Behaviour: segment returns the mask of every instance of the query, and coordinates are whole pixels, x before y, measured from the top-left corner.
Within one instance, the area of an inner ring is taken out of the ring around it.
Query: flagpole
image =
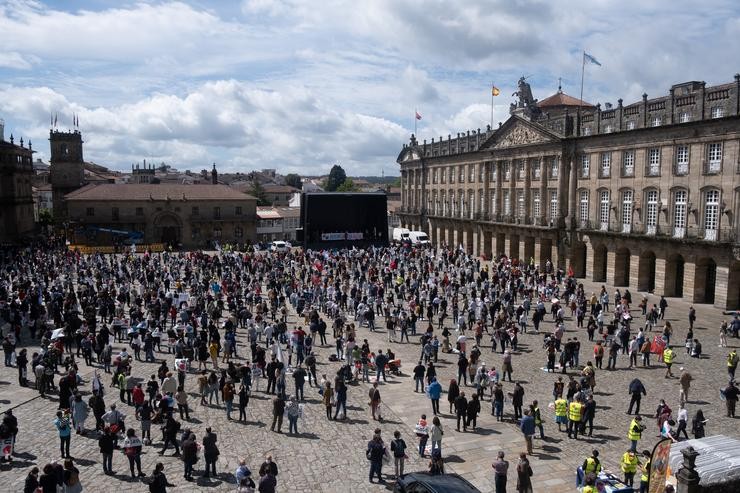
[[[494,97],[493,93],[494,89],[494,85],[492,81],[491,86],[491,120],[490,127],[491,125],[491,130],[493,130],[494,112]]]
[[[576,135],[580,135],[581,131],[581,110],[583,99],[584,76],[585,72],[585,51],[583,51],[582,56],[582,74],[581,81],[580,94],[578,110],[578,123],[577,121],[578,126]]]
[[[415,107],[414,117],[413,115],[414,121],[414,135],[416,138],[417,134],[417,121],[418,119],[416,118],[417,112],[418,111]]]

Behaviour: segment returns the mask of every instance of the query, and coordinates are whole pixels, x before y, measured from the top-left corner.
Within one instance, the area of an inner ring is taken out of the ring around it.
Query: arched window
[[[720,192],[716,189],[711,189],[704,192],[704,239],[709,240],[716,240],[719,227]]]
[[[632,190],[624,190],[622,193],[622,233],[631,233],[634,194]]]
[[[646,192],[645,199],[646,206],[645,209],[645,217],[646,233],[650,235],[655,235],[657,230],[658,212],[658,191],[654,189],[651,189]]]
[[[599,215],[600,229],[604,231],[608,231],[609,227],[609,220],[610,198],[610,194],[609,190],[602,190],[600,193],[600,200]]]
[[[583,228],[587,227],[589,219],[589,190],[581,190],[579,193],[579,219],[581,227]]]
[[[687,214],[688,192],[684,189],[679,189],[674,192],[673,223],[673,236],[677,238],[683,238],[686,232]]]

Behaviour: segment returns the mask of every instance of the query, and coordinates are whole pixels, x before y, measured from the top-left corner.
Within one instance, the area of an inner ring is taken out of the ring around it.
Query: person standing
[[[577,399],[570,403],[568,410],[568,426],[567,433],[569,438],[573,438],[577,440],[580,426],[581,419],[583,414],[583,404]]]
[[[429,438],[429,428],[428,423],[426,418],[426,414],[422,414],[420,418],[415,427],[415,433],[419,439],[418,449],[420,457],[424,458],[425,454],[424,451]]]
[[[222,398],[225,405],[226,411],[227,420],[232,420],[231,414],[233,410],[233,401],[235,393],[233,382],[229,378],[225,383],[222,390]]]
[[[680,386],[681,388],[679,396],[679,403],[683,404],[688,402],[688,399],[691,381],[693,380],[693,376],[688,371],[681,367],[680,369],[681,373],[679,379]]]
[[[71,458],[67,458],[64,462],[63,477],[64,493],[80,493],[83,489],[79,476],[79,470],[75,467]]]
[[[277,424],[277,433],[281,433],[281,430],[285,408],[285,401],[279,391],[272,401],[273,408],[272,410],[273,418],[270,430],[275,432],[275,428]]]
[[[288,434],[298,434],[297,423],[300,416],[301,411],[300,406],[297,400],[293,396],[289,400],[285,409],[285,414],[287,415],[289,423],[289,430]],[[336,420],[336,414],[335,417]]]
[[[532,455],[533,453],[533,437],[535,433],[535,421],[532,415],[530,409],[524,411],[524,415],[521,421],[520,425],[520,429],[525,439],[527,454]]]
[[[558,425],[558,429],[561,433],[563,431],[561,426],[565,425],[567,430],[568,419],[567,417],[568,407],[568,403],[566,399],[561,396],[554,402],[555,410],[556,422]]]
[[[455,400],[455,408],[457,421],[456,429],[459,433],[461,420],[463,425],[463,430],[467,432],[467,423],[466,419],[467,411],[467,405],[468,403],[464,393],[466,392],[462,391]]]
[[[334,400],[334,392],[331,386],[331,383],[327,381],[324,385],[322,396],[323,403],[325,407],[327,419],[332,420],[332,408]]]
[[[449,412],[452,413],[453,411],[454,403],[460,392],[460,390],[456,380],[452,378],[448,387],[447,395],[447,399],[449,404]]]
[[[406,455],[405,451],[407,447],[406,443],[401,437],[400,431],[394,431],[394,439],[391,443],[391,452],[393,453],[395,466],[395,477],[397,481],[404,473],[404,466]]]
[[[519,381],[518,380],[515,384],[512,394],[512,403],[514,410],[514,419],[515,421],[519,420],[522,416],[522,412],[523,400],[525,392]]]
[[[530,406],[531,414],[534,419],[535,425],[538,429],[540,433],[540,439],[544,440],[545,436],[544,435],[544,430],[542,422],[540,410],[538,406],[538,401],[534,400]]]
[[[336,404],[334,416],[334,420],[338,419],[341,409],[341,419],[346,419],[347,411],[346,406],[348,386],[340,379],[335,382],[335,404]]]
[[[631,422],[628,431],[627,437],[631,442],[631,446],[630,450],[636,453],[637,449],[637,442],[641,439],[641,435],[645,428],[642,424],[642,417],[638,415]]]
[[[494,477],[495,493],[506,493],[507,476],[509,464],[505,459],[505,454],[503,451],[499,451],[497,455],[497,460],[492,463],[492,467],[494,470]]]
[[[675,358],[675,353],[671,348],[667,346],[663,352],[663,360],[666,366],[666,371],[665,378],[674,377],[671,371],[671,367]]]
[[[202,443],[203,447],[203,454],[205,462],[205,470],[203,476],[205,478],[209,478],[212,473],[214,479],[217,475],[216,470],[216,463],[220,454],[217,444],[217,435],[213,433],[211,427],[207,427]]]
[[[239,422],[244,421],[245,423],[247,419],[246,414],[246,409],[248,405],[249,399],[249,393],[248,388],[243,382],[240,386],[238,393],[239,401]]]
[[[707,421],[704,417],[703,412],[700,408],[696,413],[692,421],[692,433],[695,439],[703,438],[705,435],[705,425]]]
[[[380,429],[376,429],[373,439],[368,442],[366,453],[366,456],[370,462],[369,482],[373,484],[373,478],[376,474],[379,482],[383,482],[382,475],[382,471],[383,459],[387,452],[380,435]]]
[[[431,440],[431,453],[434,454],[435,452],[439,453],[441,458],[441,445],[443,434],[444,434],[441,422],[438,416],[435,416],[432,421],[432,425],[429,430],[429,437]]]
[[[642,454],[644,461],[641,465],[640,469],[641,469],[640,486],[639,493],[647,493],[648,489],[648,482],[650,473],[651,465],[651,454],[649,450],[643,450]]]
[[[56,414],[56,418],[54,422],[55,427],[57,428],[60,441],[60,452],[62,458],[70,458],[70,451],[69,453],[71,438],[71,429],[69,416],[60,410]]]
[[[415,392],[419,392],[419,387],[421,387],[421,391],[424,392],[424,376],[427,370],[420,359],[413,371],[414,378],[415,382]]]
[[[723,391],[726,401],[727,417],[735,418],[735,411],[738,398],[739,391],[735,384],[733,379]]]
[[[627,413],[628,415],[632,414],[633,406],[635,406],[635,414],[640,414],[640,404],[642,396],[646,394],[646,390],[643,384],[639,379],[636,378],[630,383],[628,391],[631,396],[629,407]]]
[[[733,349],[728,353],[727,362],[727,367],[728,377],[729,381],[734,380],[736,371],[740,358],[737,353],[737,349]]]
[[[141,439],[135,435],[135,428],[129,428],[126,434],[126,438],[123,443],[123,452],[128,459],[130,468],[131,478],[136,477],[135,472],[135,465],[138,472],[138,476],[143,477],[147,475],[141,471],[141,453],[143,445]]]
[[[589,394],[583,407],[583,412],[581,430],[581,434],[586,434],[586,426],[588,426],[588,436],[592,438],[593,428],[593,422],[595,417],[596,409],[596,404],[593,398],[593,394]]]
[[[577,475],[577,487],[583,484],[585,479],[591,477],[596,477],[601,471],[602,467],[599,458],[599,450],[594,449],[591,456],[585,459],[581,467],[582,474]]]
[[[533,493],[532,480],[533,472],[526,453],[521,452],[517,466],[517,492],[522,493]]]
[[[189,436],[182,441],[182,458],[184,465],[184,478],[188,481],[193,481],[192,475],[194,466],[198,459],[197,454],[198,449],[195,435],[191,433]]]
[[[433,413],[435,416],[440,413],[439,408],[439,401],[441,396],[442,388],[441,384],[437,381],[436,377],[434,377],[428,387],[427,390],[429,396],[432,404]]]
[[[635,451],[629,450],[623,454],[620,465],[622,471],[624,475],[624,483],[629,486],[633,486],[634,481],[634,477],[636,473],[638,464],[638,459]]]
[[[382,421],[382,417],[380,411],[381,395],[378,386],[378,381],[376,380],[373,385],[369,391],[369,395],[371,411],[373,420],[377,420]]]
[[[104,474],[109,475],[115,474],[112,468],[112,460],[114,448],[113,437],[112,439],[110,428],[106,426],[98,439],[98,443],[99,449],[102,455],[102,461]]]

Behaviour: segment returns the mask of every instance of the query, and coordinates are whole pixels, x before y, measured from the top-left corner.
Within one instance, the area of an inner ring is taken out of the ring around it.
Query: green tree
[[[298,174],[292,173],[288,173],[290,174],[285,175],[285,179],[286,185],[299,189],[303,188],[302,187],[302,182],[301,178]]]
[[[48,209],[41,209],[39,212],[39,223],[44,226],[53,224],[53,216],[52,212]]]
[[[336,191],[339,186],[344,183],[347,178],[346,173],[340,165],[334,165],[331,169],[325,185],[325,190],[329,192]]]
[[[267,206],[271,204],[266,195],[265,189],[260,183],[256,180],[252,182],[252,185],[248,193],[257,199],[257,206]]]
[[[359,191],[359,188],[354,182],[351,178],[346,178],[342,184],[338,187],[337,186],[336,192],[354,192]]]

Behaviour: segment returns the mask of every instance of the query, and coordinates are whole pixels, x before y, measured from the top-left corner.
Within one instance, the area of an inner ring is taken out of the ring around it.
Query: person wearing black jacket
[[[589,428],[588,435],[590,437],[592,436],[593,428],[593,421],[595,417],[596,408],[596,404],[594,400],[592,395],[589,395],[584,405],[583,410],[583,415],[581,425],[581,433],[585,434],[587,424]]]
[[[461,419],[463,424],[463,430],[467,432],[467,418],[466,420],[468,402],[465,396],[465,394],[463,390],[454,401],[457,419],[457,423],[456,428],[459,433],[460,429],[460,425]]]
[[[525,393],[523,388],[519,382],[516,382],[512,394],[512,403],[514,410],[514,417],[515,421],[522,417],[522,409],[524,393]]]
[[[273,476],[277,477],[278,473],[278,468],[277,464],[273,460],[272,455],[267,455],[265,462],[262,463],[259,469],[259,475],[262,476],[270,472]]]
[[[179,445],[177,439],[177,433],[180,429],[181,425],[172,416],[168,416],[164,428],[164,444],[162,450],[158,453],[163,456],[167,449],[169,444],[172,443],[175,449],[175,453],[173,456],[177,457],[180,456],[180,452]]]
[[[39,472],[39,467],[33,467],[26,477],[24,485],[23,493],[36,493],[37,489],[40,485],[38,476]]]
[[[106,426],[98,439],[98,445],[103,459],[102,461],[104,474],[111,475],[115,473],[112,469],[112,460],[114,449],[114,443],[110,428]]]
[[[217,435],[213,433],[210,427],[207,427],[205,436],[203,438],[203,454],[205,461],[205,471],[202,477],[209,478],[211,473],[216,478],[216,463],[220,454],[220,452],[217,446]]]
[[[481,409],[479,398],[477,394],[473,394],[471,400],[467,404],[467,425],[470,426],[471,425],[474,432],[477,424],[477,417]]]
[[[149,484],[149,489],[150,493],[166,493],[166,487],[174,487],[175,485],[168,482],[163,472],[164,467],[162,463],[157,463],[154,470],[152,474],[151,482]]]
[[[279,393],[273,400],[273,419],[271,427],[271,431],[275,431],[276,423],[277,425],[277,432],[281,434],[281,429],[283,420],[283,416],[285,409],[285,401]]]
[[[239,421],[244,420],[246,423],[246,409],[249,402],[249,397],[248,388],[243,382],[240,386],[238,393],[239,401]]]
[[[629,385],[629,393],[631,396],[631,398],[627,414],[632,414],[633,405],[636,406],[635,414],[640,414],[640,404],[642,395],[646,395],[646,390],[642,382],[638,378],[634,378]]]
[[[422,393],[424,390],[424,377],[426,370],[421,360],[420,360],[413,370],[414,377],[415,383],[415,392],[419,392],[419,387],[421,386]]]

